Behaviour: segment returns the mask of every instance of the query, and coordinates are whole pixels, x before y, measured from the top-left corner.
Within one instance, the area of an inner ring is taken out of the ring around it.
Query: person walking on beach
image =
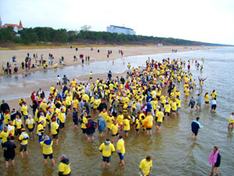
[[[195,136],[194,140],[198,139],[197,138],[197,136],[199,129],[199,128],[203,128],[204,127],[200,124],[199,119],[201,118],[197,117],[196,120],[192,121],[191,126],[192,133],[191,137],[192,139],[194,135]]]
[[[103,160],[102,165],[104,168],[106,163],[107,163],[107,167],[111,167],[110,166],[111,155],[114,153],[115,149],[114,145],[111,143],[109,138],[107,138],[105,142],[101,144],[101,147],[100,145],[99,150],[102,154]]]
[[[140,176],[149,176],[153,165],[152,162],[152,157],[148,155],[145,159],[141,160],[139,167],[139,171],[141,172],[139,172]]]
[[[58,74],[57,76],[57,86],[60,86],[62,81],[62,80]]]
[[[66,76],[65,74],[64,77],[61,79],[63,80],[63,84],[67,85],[68,81],[69,83],[70,81]]]
[[[66,155],[62,154],[60,157],[60,162],[58,168],[58,176],[70,176],[71,174],[71,167],[70,169],[71,162],[70,164],[68,157],[67,159]]]
[[[108,75],[108,77],[109,81],[110,81],[112,77],[112,73],[111,70],[109,70]]]
[[[218,147],[216,146],[214,146],[213,150],[210,154],[209,159],[209,164],[213,165],[212,166],[211,172],[211,176],[213,176],[214,171],[216,175],[216,176],[220,175],[219,174],[218,170],[220,166],[221,162],[221,156],[218,150]]]

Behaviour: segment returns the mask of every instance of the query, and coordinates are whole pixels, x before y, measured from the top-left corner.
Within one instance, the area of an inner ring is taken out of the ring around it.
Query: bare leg
[[[11,160],[11,164],[13,168],[14,166],[14,160]]]
[[[53,167],[55,163],[53,157],[52,160],[51,158],[52,165]]]
[[[195,133],[192,133],[191,138],[193,138],[194,134]]]
[[[8,161],[5,161],[5,168],[8,169]]]
[[[110,167],[110,163],[107,163],[107,167]]]
[[[104,168],[105,166],[105,162],[103,160],[102,165]]]
[[[44,164],[47,165],[47,159],[44,159]]]
[[[21,158],[23,158],[23,152],[20,152]]]
[[[124,160],[121,160],[121,161],[123,168],[125,164]]]
[[[220,168],[218,167],[214,167],[214,169],[216,176],[220,175],[219,174],[218,169]]]
[[[214,166],[212,166],[211,172],[211,176],[213,176],[214,168]]]

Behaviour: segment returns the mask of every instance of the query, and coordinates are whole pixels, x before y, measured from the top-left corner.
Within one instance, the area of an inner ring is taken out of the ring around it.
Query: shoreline
[[[16,66],[21,67],[22,61],[23,63],[28,52],[31,58],[31,65],[35,64],[35,60],[32,58],[33,54],[37,53],[38,57],[38,61],[40,59],[40,55],[43,54],[44,60],[49,61],[47,57],[50,53],[54,55],[53,63],[59,63],[59,60],[63,55],[65,59],[65,65],[58,65],[57,69],[58,68],[75,65],[82,65],[81,61],[79,58],[79,54],[83,54],[85,59],[86,56],[90,56],[90,60],[88,63],[107,60],[113,60],[126,57],[133,56],[152,54],[172,53],[172,50],[177,50],[177,52],[183,52],[199,50],[206,50],[219,48],[220,47],[206,46],[165,46],[161,47],[151,46],[128,46],[130,47],[122,46],[116,46],[112,47],[106,46],[108,47],[93,47],[93,51],[90,50],[91,47],[78,48],[78,51],[75,50],[75,48],[67,48],[45,49],[32,49],[28,50],[24,49],[16,50],[0,50],[0,57],[1,63],[0,76],[5,76],[5,75],[2,69],[2,63],[3,61],[6,69],[7,61],[11,60],[12,71],[11,75],[15,75],[25,73],[31,73],[37,71],[41,71],[45,69],[41,66],[37,68],[32,68],[26,72],[26,69],[19,68],[18,73],[13,73],[13,68]],[[9,59],[16,55],[17,63],[13,63],[11,59]],[[109,58],[107,58],[107,51],[110,50],[114,53],[109,55]],[[47,69],[54,69],[52,65],[48,65]],[[77,56],[77,61],[73,61],[73,56]],[[124,54],[123,55],[119,54],[119,50],[122,50]],[[98,49],[100,52],[98,53]]]
[[[165,53],[171,53],[171,51],[175,47],[125,47],[125,48],[121,50],[126,51],[126,54],[124,54],[123,58],[131,56],[144,55],[158,54]],[[31,102],[30,98],[31,92],[34,90],[38,90],[40,86],[44,91],[49,91],[50,86],[56,84],[56,79],[53,83],[49,80],[45,79],[39,81],[39,84],[36,84],[29,88],[25,87],[21,90],[17,89],[19,90],[18,95],[23,94],[23,95],[28,94],[28,98],[25,98],[27,102]],[[201,47],[192,48],[186,47],[179,47],[177,46],[176,50],[180,50],[176,52],[184,52],[202,50],[216,49],[218,47],[204,47],[200,50]],[[89,75],[79,75],[72,77],[78,80],[76,81],[83,82],[87,82],[88,80]],[[95,58],[88,63],[103,61],[107,61],[108,59],[108,58],[106,58],[98,57],[98,53],[94,51],[97,50],[99,49],[95,48],[93,49],[95,50],[91,52],[95,52],[97,58]],[[18,97],[7,101],[9,103],[10,107],[18,107],[18,102],[19,98]],[[106,79],[107,77],[106,73],[102,73],[100,74],[93,74],[93,81],[97,79],[98,78],[102,79]],[[117,52],[120,48],[115,47],[115,48],[104,47],[104,48],[99,48],[101,53],[104,49],[107,51],[108,49]],[[43,70],[42,66],[41,68],[40,68],[36,70],[31,70],[27,72],[20,72],[13,75],[17,75],[25,73],[30,73]],[[126,74],[127,70],[127,68],[124,72],[120,73],[116,73],[112,70],[113,77],[117,76],[122,76]],[[63,67],[65,67],[75,65],[81,65],[81,61],[75,62],[71,62],[67,65]],[[112,57],[109,60],[121,59],[121,55],[115,54],[116,58]],[[90,50],[90,48],[82,48],[85,50],[80,49],[78,50],[86,51]],[[21,53],[22,51],[26,53],[27,50],[20,50]],[[52,49],[45,49],[49,51]],[[66,48],[65,50],[71,50]],[[156,54],[155,52],[155,48],[157,52]],[[49,69],[54,69],[52,68],[46,68]],[[100,55],[103,56],[103,53]],[[166,52],[166,51],[170,51],[170,52]],[[127,65],[127,61],[126,59],[126,63]]]

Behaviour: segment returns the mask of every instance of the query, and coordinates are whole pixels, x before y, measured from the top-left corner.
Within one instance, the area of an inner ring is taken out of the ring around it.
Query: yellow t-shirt
[[[124,119],[123,121],[124,127],[124,131],[129,131],[130,129],[130,121],[128,119]]]
[[[121,126],[123,124],[123,120],[124,118],[123,114],[119,115],[118,114],[117,121]]]
[[[28,107],[26,106],[22,106],[21,108],[21,112],[22,111],[24,116],[27,116],[28,114]]]
[[[140,129],[140,123],[139,119],[136,119],[136,121],[135,125],[136,123],[135,127],[136,129]]]
[[[205,102],[209,102],[209,94],[206,94],[205,97]]]
[[[86,129],[87,128],[86,125],[88,122],[87,118],[84,116],[83,115],[82,121],[83,121],[81,125],[81,129]]]
[[[70,163],[68,164],[66,164],[62,162],[61,161],[58,167],[58,172],[62,172],[64,176],[65,175],[68,175],[71,171],[70,167]]]
[[[2,139],[2,144],[6,142],[7,142],[7,138],[9,135],[9,131],[5,132],[6,131],[2,131],[0,134],[0,139]]]
[[[162,122],[164,115],[165,114],[161,111],[160,110],[157,114],[157,122]]]
[[[147,122],[146,127],[148,128],[152,128],[153,124],[153,116],[152,115],[148,115],[147,117],[146,115],[145,121]]]
[[[142,169],[144,175],[148,175],[150,173],[150,169],[153,165],[152,164],[152,160],[150,161],[145,160],[147,159],[143,159],[140,163],[139,168]]]
[[[120,153],[124,154],[125,152],[124,140],[123,139],[119,139],[121,140],[118,140],[116,150],[119,151],[120,151]]]
[[[4,125],[8,125],[9,124],[10,116],[9,114],[4,114],[4,118],[3,123]]]
[[[53,153],[53,147],[52,149],[53,141],[50,139],[40,142],[41,146],[42,144],[43,150],[43,154],[48,155]]]
[[[37,134],[42,133],[44,133],[44,128],[42,124],[39,124],[37,127]]]
[[[114,117],[112,116],[108,116],[107,119],[107,128],[109,128],[110,129],[112,124],[113,124]]]
[[[59,126],[56,122],[52,122],[51,125],[51,133],[52,135],[56,135],[58,133],[57,130],[59,127]]]
[[[76,98],[74,101],[73,99],[73,108],[76,108],[77,110],[79,102]]]
[[[105,143],[102,143],[100,147],[99,146],[99,150],[103,151],[102,152],[102,154],[104,157],[108,157],[112,155],[110,154],[115,151],[114,145],[111,143],[108,144],[110,145],[105,145]]]
[[[21,135],[19,137],[19,141],[21,141],[21,144],[24,145],[28,144],[28,139],[29,137],[27,133],[25,132],[21,133]]]
[[[110,129],[111,129],[113,135],[117,134],[119,126],[118,127],[118,123],[115,124],[117,125],[112,124]]]
[[[29,120],[31,119],[27,119],[26,122],[27,127],[30,129],[32,129],[35,123],[35,120],[33,119]]]

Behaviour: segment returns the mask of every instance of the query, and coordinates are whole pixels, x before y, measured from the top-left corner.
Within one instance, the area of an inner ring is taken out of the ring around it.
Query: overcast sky
[[[142,35],[164,37],[169,37],[185,39],[205,42],[225,44],[234,44],[234,0],[149,0],[140,1],[134,0],[118,0],[114,1],[110,0],[0,0],[0,15],[3,24],[8,23],[18,24],[21,19],[24,27],[51,27],[56,29],[60,28],[64,28],[68,30],[80,30],[81,26],[90,25],[92,31],[106,31],[106,27],[110,25],[118,25],[128,27],[134,29],[137,35]]]

